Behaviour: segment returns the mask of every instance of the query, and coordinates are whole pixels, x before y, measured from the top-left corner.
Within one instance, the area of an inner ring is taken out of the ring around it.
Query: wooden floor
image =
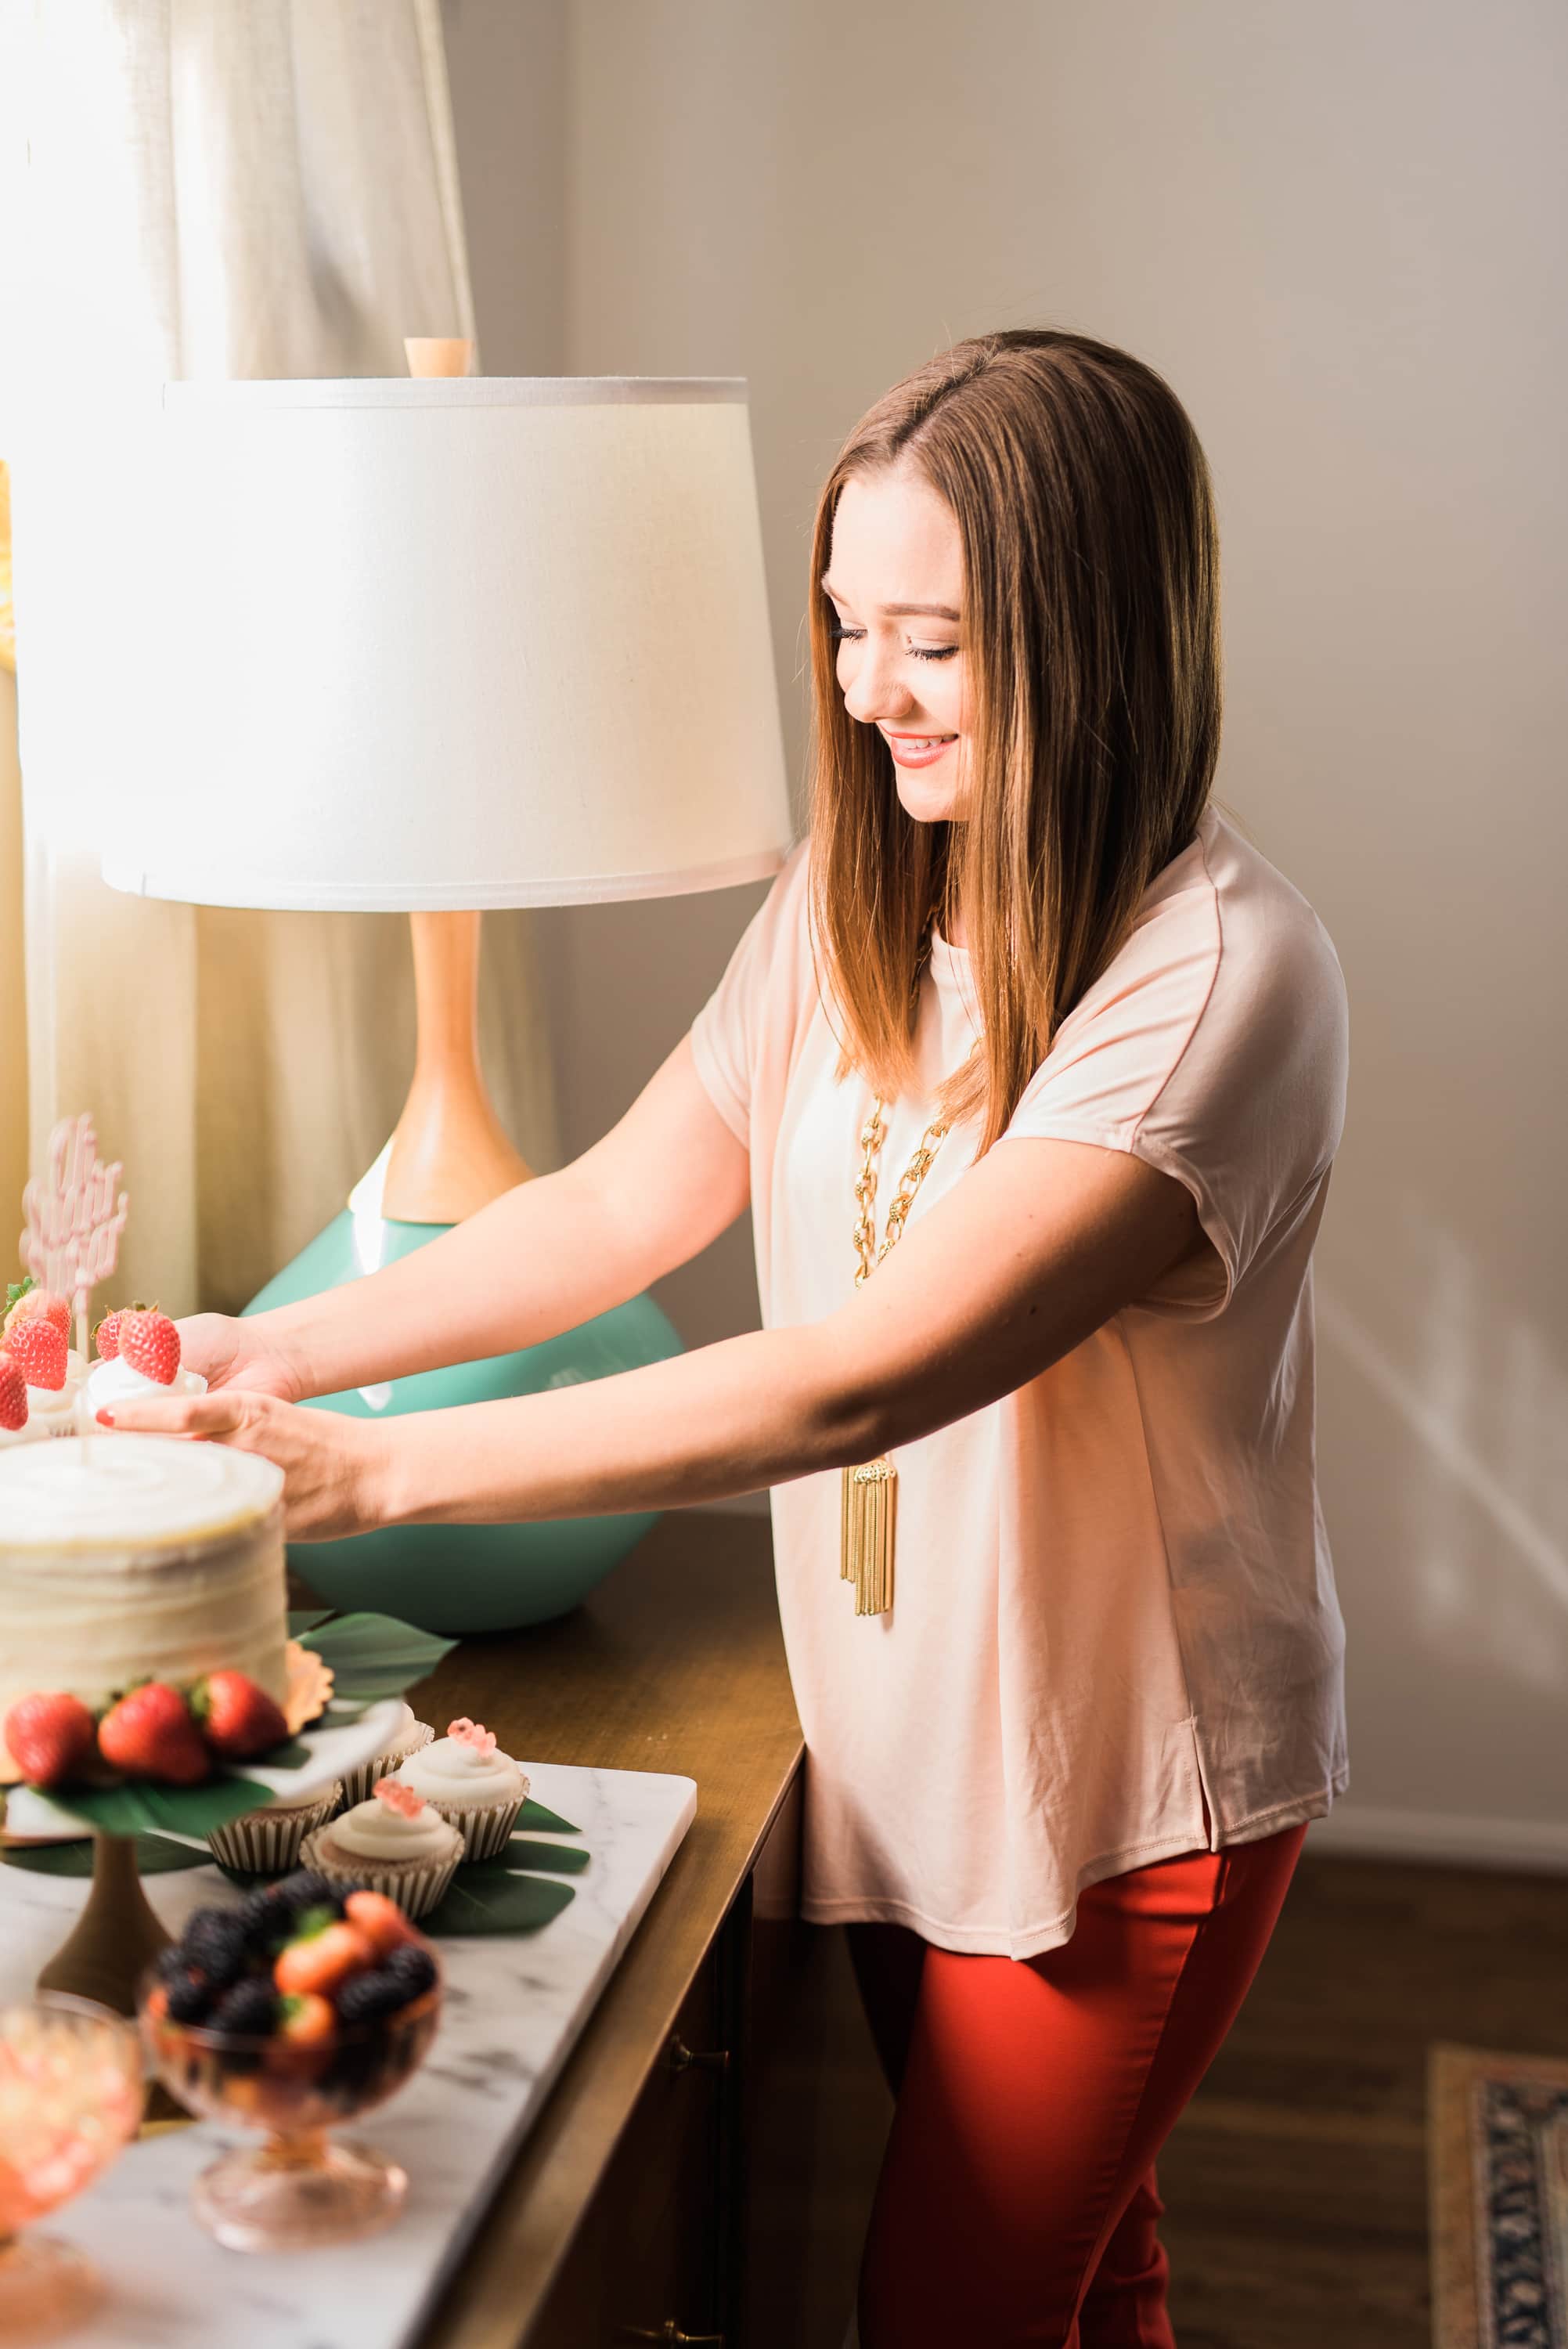
[[[1427,2049],[1436,2041],[1568,2056],[1568,1879],[1314,1856],[1309,1845],[1248,2004],[1159,2162],[1175,2328],[1181,2349],[1429,2349],[1425,2118]],[[814,2178],[812,2241],[791,2247],[799,2284],[786,2334],[802,2349],[840,2349],[852,2298],[857,2233],[870,2198],[890,2110],[861,2023],[840,1935],[811,1935],[810,1986],[792,2063],[818,2118],[809,2156]]]

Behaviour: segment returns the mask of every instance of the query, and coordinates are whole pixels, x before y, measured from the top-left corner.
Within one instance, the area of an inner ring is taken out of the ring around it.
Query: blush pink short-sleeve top
[[[1346,1784],[1342,1623],[1315,1478],[1312,1249],[1342,1128],[1346,1070],[1346,997],[1334,946],[1308,904],[1212,804],[1194,838],[1145,892],[1131,937],[1061,1026],[1002,1140],[1053,1137],[1133,1154],[1187,1185],[1211,1243],[1043,1373],[1005,1398],[899,1451],[896,1602],[886,1616],[859,1619],[839,1571],[840,1472],[804,1476],[772,1494],[779,1609],[808,1752],[803,1914],[813,1921],[892,1920],[949,1950],[1029,1957],[1069,1938],[1083,1886],[1177,1853],[1252,1840],[1324,1814]],[[802,847],[749,926],[690,1039],[704,1088],[749,1154],[758,1271],[765,1325],[799,1325],[829,1317],[853,1291],[852,1193],[869,1086],[835,1078],[837,1049],[812,973]],[[921,1092],[893,1104],[880,1163],[882,1211],[930,1117],[934,1087],[965,1058],[976,1031],[966,956],[938,938],[922,990],[915,1041]],[[972,1165],[977,1133],[959,1125],[944,1140],[913,1210],[927,1214]]]

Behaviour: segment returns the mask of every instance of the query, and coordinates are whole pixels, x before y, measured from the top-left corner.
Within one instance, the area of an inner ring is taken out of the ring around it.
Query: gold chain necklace
[[[841,1471],[841,1578],[854,1582],[857,1615],[878,1615],[892,1609],[898,1471],[886,1454],[869,1463]],[[900,1237],[915,1196],[949,1126],[939,1119],[927,1126],[889,1206],[883,1239],[878,1248],[874,1231],[875,1160],[886,1136],[882,1097],[877,1096],[861,1135],[864,1159],[852,1192],[859,1212],[852,1237],[858,1262],[854,1283],[858,1290]]]

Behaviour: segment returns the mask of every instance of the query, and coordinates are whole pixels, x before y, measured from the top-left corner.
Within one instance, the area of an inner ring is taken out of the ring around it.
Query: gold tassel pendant
[[[895,1464],[884,1455],[870,1463],[842,1470],[841,1578],[854,1582],[857,1615],[877,1615],[887,1611],[892,1605],[897,1478]]]

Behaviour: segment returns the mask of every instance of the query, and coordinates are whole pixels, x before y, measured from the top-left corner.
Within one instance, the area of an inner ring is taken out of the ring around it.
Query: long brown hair
[[[1140,898],[1156,874],[1190,842],[1209,797],[1221,732],[1218,547],[1209,468],[1186,412],[1160,375],[1128,353],[1070,332],[1013,330],[966,339],[925,363],[881,398],[849,435],[821,492],[813,532],[810,610],[813,692],[811,909],[819,970],[842,1024],[843,1061],[892,1099],[912,1078],[912,996],[926,921],[934,904],[962,914],[984,1036],[940,1097],[950,1118],[984,1112],[983,1154],[1003,1130],[1062,1020],[1127,940]],[[876,727],[850,718],[836,682],[832,610],[822,590],[839,496],[850,477],[900,463],[913,465],[954,512],[961,533],[965,577],[962,634],[969,688],[970,788],[964,823],[916,823],[899,803],[891,753]]]

